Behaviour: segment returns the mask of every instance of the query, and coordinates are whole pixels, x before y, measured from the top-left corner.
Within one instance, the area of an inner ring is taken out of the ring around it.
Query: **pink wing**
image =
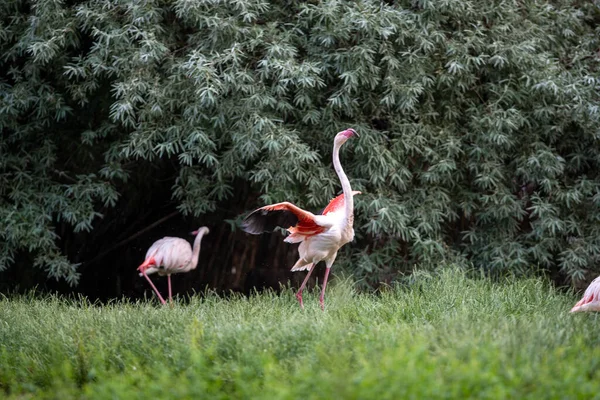
[[[271,231],[276,227],[281,227],[287,229],[290,234],[283,241],[290,243],[298,243],[306,240],[306,238],[317,235],[323,232],[327,229],[322,220],[318,223],[316,216],[310,212],[304,210],[288,202],[283,202],[262,207],[249,214],[243,221],[242,227],[245,232],[253,234],[258,234]],[[345,204],[344,194],[342,194],[331,200],[322,213],[323,216],[337,211],[343,208]],[[362,193],[358,191],[352,191],[353,195]]]
[[[247,233],[258,234],[271,231],[278,226],[287,229],[291,232],[296,232],[300,234],[309,236],[323,232],[326,229],[315,222],[315,215],[298,207],[291,203],[286,202],[264,206],[251,213],[244,219],[242,227]]]
[[[343,193],[342,193],[330,201],[330,202],[324,210],[323,209],[322,215],[326,215],[330,213],[335,212],[345,207],[345,198]],[[352,195],[361,194],[361,192],[359,191],[352,191]]]
[[[570,312],[600,311],[600,277],[597,277],[588,287],[585,292],[583,298],[572,308]]]

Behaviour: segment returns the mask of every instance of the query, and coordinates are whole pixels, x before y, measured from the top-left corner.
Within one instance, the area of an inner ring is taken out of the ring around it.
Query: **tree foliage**
[[[346,146],[341,159],[355,189],[364,192],[356,201],[357,244],[346,247],[338,262],[369,282],[385,281],[413,265],[460,257],[486,269],[523,271],[533,265],[560,270],[575,278],[596,265],[600,254],[599,99],[598,84],[599,12],[597,3],[560,1],[354,1],[177,0],[172,2],[150,0],[26,1],[10,0],[0,4],[0,125],[2,130],[0,168],[0,270],[14,263],[17,254],[27,254],[50,276],[77,283],[77,267],[61,249],[59,231],[89,232],[103,222],[102,213],[136,191],[126,183],[144,178],[148,165],[173,166],[172,195],[183,215],[213,214],[221,201],[240,195],[239,182],[248,182],[264,203],[287,200],[316,211],[339,191],[339,183],[330,163],[333,134],[350,126],[362,133],[360,139]]]

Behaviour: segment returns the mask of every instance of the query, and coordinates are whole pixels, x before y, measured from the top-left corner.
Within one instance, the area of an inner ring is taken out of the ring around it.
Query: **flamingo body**
[[[582,298],[571,310],[572,313],[577,312],[600,311],[600,277],[593,280],[586,290]]]
[[[353,196],[361,192],[351,190],[350,183],[341,166],[339,159],[339,149],[350,138],[358,134],[352,129],[347,129],[335,135],[333,151],[333,165],[342,185],[343,193],[331,200],[321,214],[314,214],[300,208],[289,202],[278,203],[262,207],[249,214],[244,220],[242,227],[247,233],[256,234],[272,231],[276,227],[282,227],[287,229],[290,234],[283,241],[290,243],[299,243],[299,259],[292,268],[292,271],[309,271],[296,295],[303,309],[302,292],[313,270],[314,265],[321,261],[326,261],[326,270],[320,300],[321,308],[324,309],[324,296],[328,275],[337,255],[338,250],[345,244],[353,240],[354,236],[353,223],[354,219],[353,208]]]
[[[313,234],[302,234],[298,232],[296,227],[287,228],[290,234],[284,241],[290,243],[295,243],[300,242],[299,250],[299,261],[292,267],[292,271],[296,271],[309,270],[320,261],[326,261],[331,259],[332,265],[340,247],[354,240],[354,231],[352,226],[344,223],[346,217],[344,214],[344,195],[342,194],[331,201],[324,211],[320,222],[329,227],[323,228],[318,232]],[[361,193],[353,190],[352,195]]]
[[[150,274],[157,273],[162,276],[167,275],[168,279],[169,298],[172,303],[171,284],[170,275],[173,274],[187,272],[196,268],[199,254],[201,241],[204,235],[210,232],[207,227],[202,227],[191,233],[197,236],[195,237],[193,249],[189,242],[181,238],[173,237],[165,237],[154,242],[148,250],[146,254],[145,261],[138,267],[139,275],[145,277],[153,288],[162,304],[166,303],[148,276]]]
[[[191,269],[192,263],[192,249],[190,243],[181,238],[173,237],[165,237],[153,243],[153,244],[147,251],[145,259],[148,266],[145,271],[148,275],[156,273],[162,276],[170,274],[187,272]]]

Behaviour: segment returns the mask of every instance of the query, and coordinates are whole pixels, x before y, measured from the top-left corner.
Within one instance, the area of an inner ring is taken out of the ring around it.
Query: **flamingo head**
[[[149,268],[153,266],[156,266],[156,261],[154,257],[149,257],[136,269],[142,273],[143,273]]]
[[[349,128],[345,130],[338,133],[335,138],[335,142],[338,142],[340,145],[344,143],[350,138],[354,136],[359,136],[357,132],[353,129]]]
[[[198,230],[191,232],[191,235],[195,235],[195,236],[199,234],[205,235],[209,233],[209,228],[205,227],[200,227]]]

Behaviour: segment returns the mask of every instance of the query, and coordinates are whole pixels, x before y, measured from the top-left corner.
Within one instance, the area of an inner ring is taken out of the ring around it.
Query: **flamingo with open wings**
[[[300,256],[296,264],[292,267],[292,271],[298,271],[309,270],[296,295],[302,309],[303,307],[302,293],[316,264],[321,261],[326,261],[326,269],[320,299],[321,308],[324,309],[324,295],[330,270],[336,258],[338,250],[345,244],[353,240],[354,236],[353,224],[354,218],[354,207],[353,196],[361,192],[351,190],[350,183],[340,163],[339,152],[342,145],[350,138],[359,134],[353,129],[347,129],[335,135],[333,150],[333,164],[344,192],[332,200],[319,216],[287,202],[268,205],[260,208],[248,215],[243,222],[242,227],[246,232],[253,234],[259,234],[272,231],[277,226],[288,229],[289,234],[284,241],[290,243],[301,243],[298,250]]]

